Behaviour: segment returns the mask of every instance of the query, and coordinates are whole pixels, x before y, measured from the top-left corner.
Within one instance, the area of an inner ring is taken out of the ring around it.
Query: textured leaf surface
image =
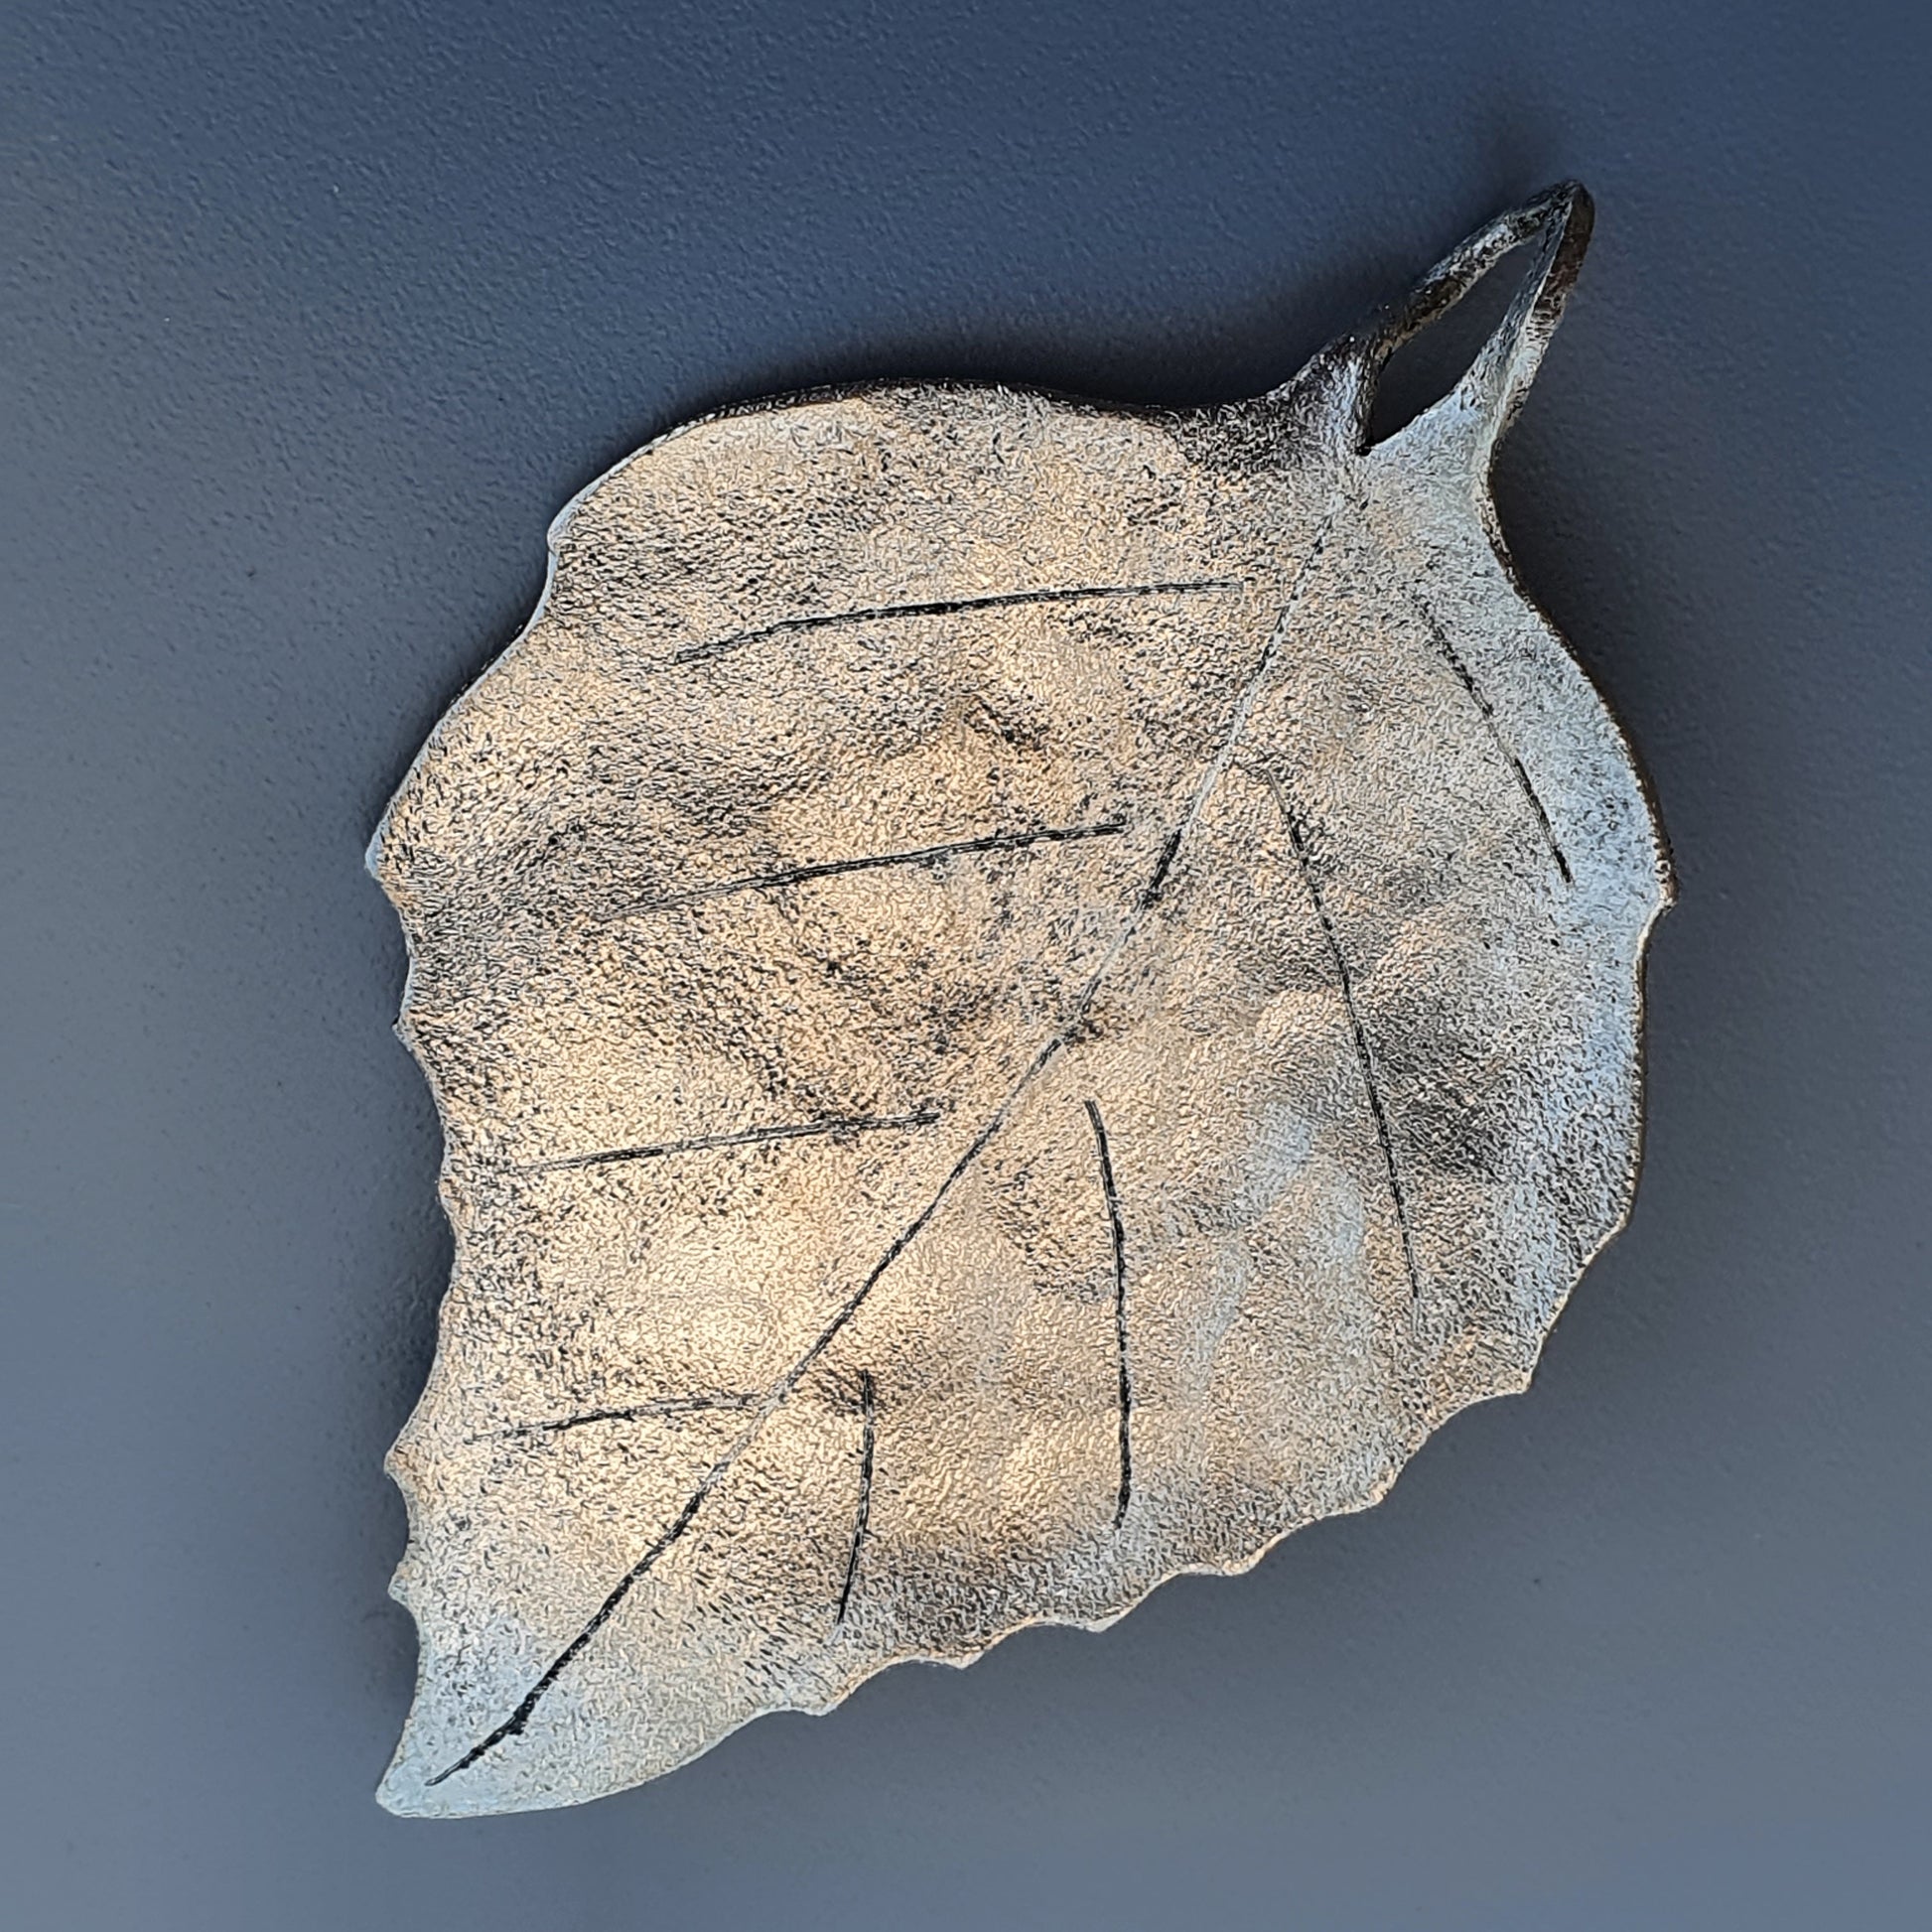
[[[420,1693],[381,1796],[398,1811],[451,1815],[572,1802],[658,1775],[766,1710],[824,1708],[897,1659],[966,1660],[1029,1621],[1107,1622],[1180,1569],[1241,1570],[1295,1526],[1374,1501],[1429,1431],[1468,1402],[1522,1387],[1567,1291],[1627,1210],[1637,1165],[1639,949],[1669,887],[1631,758],[1591,688],[1501,562],[1485,485],[1493,442],[1530,378],[1582,253],[1588,204],[1565,189],[1474,236],[1381,325],[1330,346],[1282,392],[1207,413],[1120,411],[988,387],[897,386],[764,405],[684,428],[613,471],[558,519],[547,597],[526,631],[440,725],[383,821],[370,861],[404,919],[413,961],[402,1026],[442,1109],[457,1257],[432,1380],[390,1462],[411,1504],[411,1544],[395,1585],[422,1632]],[[1366,401],[1382,358],[1512,245],[1539,249],[1514,310],[1459,387],[1393,438],[1364,449]]]

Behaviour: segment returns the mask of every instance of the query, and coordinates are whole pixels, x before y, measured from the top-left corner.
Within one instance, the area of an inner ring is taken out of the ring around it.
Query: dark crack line
[[[892,1116],[835,1117],[819,1121],[792,1123],[678,1141],[607,1150],[555,1159],[509,1168],[509,1173],[525,1174],[577,1170],[619,1163],[647,1160],[699,1152],[831,1135],[916,1128],[933,1125],[942,1117],[939,1109],[929,1107],[910,1114]]]
[[[842,612],[781,621],[685,647],[673,653],[671,663],[682,664],[705,659],[765,638],[843,624],[902,618],[941,617],[971,611],[1100,599],[1237,591],[1246,587],[1241,579],[1194,579],[1131,585],[1050,588],[978,597],[862,607]]]
[[[1114,1308],[1118,1386],[1119,1484],[1114,1519],[1116,1530],[1125,1522],[1132,1496],[1131,1421],[1132,1399],[1127,1311],[1127,1277],[1124,1228],[1106,1129],[1097,1101],[1089,1097],[1083,1102],[1095,1142],[1101,1184],[1110,1225],[1114,1282]]]
[[[1162,849],[1154,871],[1143,893],[1140,903],[1142,911],[1151,908],[1162,897],[1170,871],[1178,853],[1182,832],[1178,828],[1169,836]]]
[[[834,1623],[842,1625],[846,1617],[859,1569],[862,1550],[868,1531],[872,1489],[876,1439],[876,1385],[871,1371],[861,1371],[861,1393],[863,1424],[859,1487],[854,1531]]]
[[[1429,629],[1436,646],[1465,690],[1483,720],[1495,750],[1512,771],[1517,785],[1535,817],[1544,840],[1566,886],[1575,886],[1572,869],[1544,804],[1518,753],[1506,739],[1489,698],[1450,641],[1445,628],[1428,602],[1415,590],[1405,587],[1410,600]]]
[[[925,1206],[909,1221],[797,1361],[772,1384],[749,1424],[706,1472],[678,1514],[612,1588],[596,1611],[539,1677],[511,1714],[460,1758],[425,1782],[432,1787],[470,1767],[503,1741],[522,1732],[542,1698],[621,1606],[633,1587],[686,1533],[702,1506],[801,1379],[858,1313],[880,1281],[935,1216],[952,1189],[998,1133],[1024,1095],[1063,1047],[1079,1034],[1103,980],[1139,931],[1149,909],[1145,888],[1058,1032],[1049,1037],[977,1136],[950,1169]],[[1176,852],[1232,761],[1240,739],[1271,674],[1305,587],[1324,547],[1333,516],[1329,512],[1303,561],[1255,668],[1237,700],[1223,743],[1203,771],[1171,844]],[[1160,865],[1164,874],[1173,856],[1165,852]]]
[[[1368,1035],[1358,1010],[1351,976],[1336,928],[1328,911],[1309,856],[1305,834],[1279,780],[1272,770],[1261,773],[1275,800],[1307,890],[1328,947],[1356,1052],[1370,1110],[1386,1168],[1389,1189],[1402,1243],[1413,1303],[1421,1301],[1421,1278],[1414,1247],[1411,1223],[1389,1119],[1381,1093]]]
[[[936,864],[954,856],[1025,849],[1042,843],[1068,843],[1120,835],[1128,829],[1125,820],[1110,820],[1090,825],[1040,828],[1032,831],[994,834],[888,854],[814,863],[738,879],[636,902],[601,916],[604,921],[621,920],[746,892],[781,888],[826,878],[871,870]]]
[[[675,1416],[716,1411],[743,1411],[756,1407],[761,1398],[759,1392],[730,1392],[717,1394],[662,1398],[633,1405],[596,1410],[566,1417],[517,1425],[466,1439],[472,1444],[556,1434],[594,1424]]]

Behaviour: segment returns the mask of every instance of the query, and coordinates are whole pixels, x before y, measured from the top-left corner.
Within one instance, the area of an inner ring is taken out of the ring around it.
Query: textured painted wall
[[[730,1916],[815,1926],[1476,1928],[1912,1925],[1926,1884],[1928,1200],[1928,421],[1927,31],[1904,6],[1121,6],[250,8],[31,0],[0,19],[0,396],[4,414],[4,1167],[0,1171],[9,1742],[0,1807],[10,1915],[37,1929],[615,1928]],[[431,721],[516,627],[541,583],[544,524],[571,492],[656,429],[736,395],[884,372],[973,374],[1176,402],[1257,391],[1497,206],[1568,173],[1596,192],[1601,218],[1582,289],[1503,462],[1498,494],[1522,569],[1632,729],[1658,787],[1683,890],[1653,955],[1650,1163],[1633,1226],[1584,1282],[1530,1397],[1458,1419],[1372,1513],[1302,1533],[1244,1581],[1182,1580],[1111,1633],[1028,1632],[967,1672],[892,1672],[827,1720],[767,1720],[671,1779],[584,1810],[443,1826],[390,1819],[370,1799],[409,1693],[413,1636],[382,1590],[403,1527],[378,1459],[420,1387],[447,1259],[428,1095],[390,1035],[401,940],[359,858],[375,814]]]

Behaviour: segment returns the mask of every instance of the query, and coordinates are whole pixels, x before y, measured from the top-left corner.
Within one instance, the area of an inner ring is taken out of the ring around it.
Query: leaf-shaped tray
[[[592,484],[555,522],[547,592],[526,630],[435,729],[370,851],[411,948],[402,1027],[441,1108],[456,1257],[431,1383],[389,1460],[410,1504],[411,1544],[394,1586],[422,1633],[420,1691],[381,1798],[398,1812],[459,1815],[579,1801],[665,1772],[763,1711],[827,1708],[884,1665],[913,1657],[963,1663],[1028,1622],[1106,1623],[1180,1570],[1240,1571],[1296,1526],[1375,1501],[1428,1432],[1465,1404],[1523,1387],[1566,1293],[1629,1208],[1638,1157],[1639,954],[1670,887],[1659,835],[1627,748],[1588,682],[1510,577],[1487,492],[1491,453],[1554,329],[1587,239],[1589,203],[1573,185],[1495,221],[1454,252],[1404,302],[1262,399],[1195,413],[1110,408],[995,387],[896,384],[754,405],[677,430]],[[1372,447],[1368,401],[1389,352],[1520,244],[1535,252],[1514,306],[1455,389]]]

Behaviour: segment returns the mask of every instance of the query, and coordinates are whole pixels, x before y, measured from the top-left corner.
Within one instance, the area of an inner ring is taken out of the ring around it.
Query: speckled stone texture
[[[1638,1162],[1640,951],[1670,878],[1628,747],[1561,641],[1512,581],[1487,493],[1491,453],[1554,329],[1587,238],[1588,199],[1567,186],[1485,227],[1383,316],[1263,399],[1191,414],[1119,409],[982,386],[888,385],[732,410],[664,437],[587,489],[555,523],[550,586],[526,630],[437,728],[380,826],[370,863],[403,918],[413,961],[401,1028],[437,1094],[457,1254],[431,1383],[390,1458],[413,1528],[395,1587],[422,1633],[419,1694],[381,1799],[404,1814],[458,1815],[574,1803],[664,1773],[763,1711],[826,1708],[891,1662],[965,1661],[1029,1622],[1107,1623],[1180,1570],[1240,1571],[1298,1525],[1374,1502],[1427,1434],[1464,1405],[1523,1387],[1567,1292],[1628,1210]],[[1456,389],[1372,447],[1367,410],[1382,360],[1516,246],[1530,259],[1515,305]]]

